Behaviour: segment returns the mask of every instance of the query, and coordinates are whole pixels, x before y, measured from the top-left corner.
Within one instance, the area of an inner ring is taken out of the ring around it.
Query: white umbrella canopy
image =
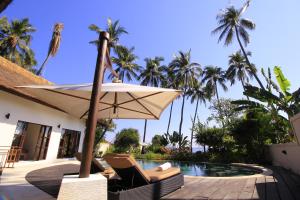
[[[175,98],[181,94],[180,90],[169,89],[136,85],[120,83],[106,83],[102,84],[100,96],[98,112],[98,119],[159,119],[162,112]],[[79,118],[87,118],[92,88],[92,83],[88,84],[66,85],[39,85],[17,86],[26,89],[37,98],[37,99],[56,107],[69,114]]]

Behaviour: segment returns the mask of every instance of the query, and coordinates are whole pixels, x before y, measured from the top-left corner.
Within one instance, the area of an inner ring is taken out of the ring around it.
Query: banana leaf
[[[278,83],[280,87],[280,88],[285,95],[290,89],[290,85],[291,85],[289,80],[284,76],[280,67],[279,66],[275,66],[274,69],[274,73],[276,77]]]

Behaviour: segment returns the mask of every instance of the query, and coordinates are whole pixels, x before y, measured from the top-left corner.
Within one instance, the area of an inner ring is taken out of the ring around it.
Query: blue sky
[[[211,31],[217,26],[215,18],[218,12],[229,5],[241,6],[244,1],[236,0],[162,0],[111,0],[107,1],[99,0],[90,0],[85,2],[61,0],[45,0],[41,1],[31,0],[24,1],[16,0],[1,14],[7,16],[10,20],[28,17],[37,31],[33,34],[32,47],[36,54],[38,65],[41,64],[46,55],[54,22],[63,22],[65,27],[62,33],[62,42],[57,56],[50,60],[44,73],[45,78],[58,84],[92,82],[93,75],[96,59],[96,48],[87,43],[97,37],[94,33],[88,30],[88,26],[93,23],[104,28],[106,24],[106,20],[109,16],[114,20],[119,19],[122,26],[130,33],[121,37],[120,43],[129,46],[135,46],[135,52],[139,57],[138,63],[144,67],[144,57],[164,56],[167,65],[175,53],[179,50],[187,51],[191,48],[193,61],[198,62],[203,66],[208,65],[216,65],[226,69],[229,55],[239,49],[236,42],[227,48],[217,42],[217,36],[212,36]],[[299,88],[300,60],[300,42],[299,38],[300,34],[299,22],[300,16],[298,9],[300,5],[300,1],[296,0],[253,0],[244,17],[252,19],[257,24],[256,31],[250,32],[251,42],[246,49],[253,52],[251,60],[258,67],[272,67],[276,65],[281,66],[285,74],[292,83],[292,90]],[[169,108],[167,108],[159,121],[148,121],[147,140],[149,141],[154,134],[166,132]],[[138,128],[142,135],[144,120],[117,120],[117,130],[128,127]],[[195,105],[188,103],[185,110],[183,131],[186,135],[190,135],[191,117],[194,111]],[[242,90],[239,84],[229,88],[227,93],[221,92],[220,96],[235,99],[242,97]],[[171,130],[178,130],[180,115],[180,106],[181,100],[176,100],[173,118],[171,125]],[[205,120],[209,115],[209,111],[201,104],[198,114],[201,120]],[[115,134],[109,133],[108,139],[113,139]]]

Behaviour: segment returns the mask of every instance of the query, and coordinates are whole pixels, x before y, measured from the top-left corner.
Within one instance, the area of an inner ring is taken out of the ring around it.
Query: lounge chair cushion
[[[149,181],[150,183],[151,179],[139,165],[132,156],[131,156],[127,154],[106,154],[103,158],[109,163],[112,168],[117,169],[126,169],[134,167],[142,176],[148,183]]]
[[[179,174],[180,174],[180,168],[178,168],[172,167],[168,169],[163,171],[159,170],[159,168],[157,167],[152,169],[146,170],[143,171],[150,177],[151,181],[151,182],[155,182],[160,181],[173,176]]]

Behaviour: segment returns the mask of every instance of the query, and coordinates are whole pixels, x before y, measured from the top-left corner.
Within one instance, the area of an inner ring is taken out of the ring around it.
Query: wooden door
[[[20,157],[23,147],[26,136],[28,126],[28,122],[20,121],[18,121],[13,140],[10,151],[9,150],[8,162],[14,163],[19,161]]]
[[[36,145],[34,156],[34,160],[41,160],[46,159],[46,157],[48,149],[50,139],[51,135],[52,127],[41,125],[41,126],[39,134]]]
[[[73,157],[76,152],[78,152],[80,136],[80,132],[78,131],[63,129],[59,148],[57,158],[66,158]]]

